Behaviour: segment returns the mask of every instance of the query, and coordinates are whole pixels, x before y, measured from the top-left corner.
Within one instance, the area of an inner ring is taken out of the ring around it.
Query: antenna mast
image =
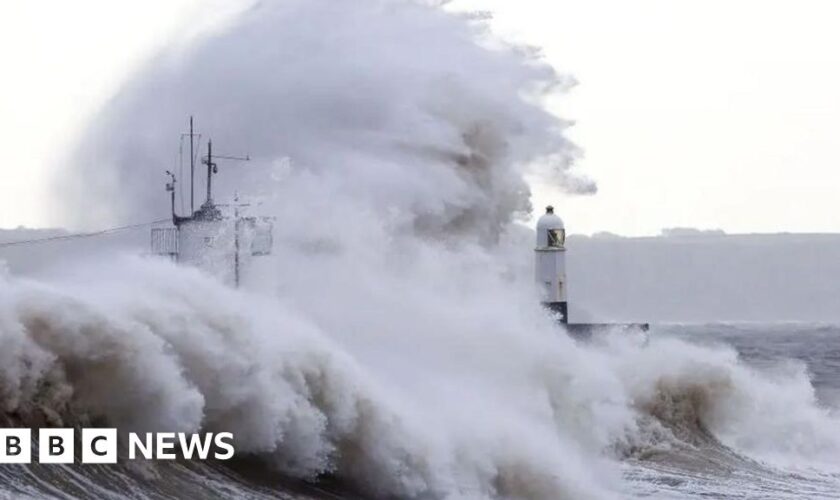
[[[178,221],[178,217],[175,211],[175,202],[176,178],[174,174],[167,170],[166,173],[170,178],[170,182],[166,184],[166,191],[170,193],[171,199],[171,209],[173,224],[177,225]]]
[[[207,191],[206,198],[206,203],[208,206],[212,204],[212,175],[218,171],[217,165],[213,162],[212,153],[212,140],[208,140],[208,151],[207,156],[205,160],[207,167],[207,182],[206,186]]]
[[[190,216],[194,213],[194,186],[195,164],[194,141],[193,117],[191,114],[190,119],[190,166],[191,170],[190,185]]]
[[[212,175],[218,173],[218,165],[212,160],[217,159],[243,161],[250,161],[250,156],[248,155],[243,157],[224,155],[213,155],[212,148],[212,140],[208,140],[207,156],[202,159],[202,163],[207,164],[207,181],[206,206],[212,206]]]

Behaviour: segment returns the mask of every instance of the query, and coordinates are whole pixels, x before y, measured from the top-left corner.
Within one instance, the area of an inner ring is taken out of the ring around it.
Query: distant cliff
[[[567,255],[571,317],[611,320],[680,321],[840,321],[840,234],[778,234],[736,235],[680,229],[663,232],[663,237],[629,238],[606,235],[591,237],[573,236],[569,238]]]

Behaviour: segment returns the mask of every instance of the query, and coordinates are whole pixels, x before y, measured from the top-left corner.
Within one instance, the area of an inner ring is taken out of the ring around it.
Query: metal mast
[[[239,195],[236,191],[234,199],[234,276],[235,286],[238,288],[240,284],[240,240],[239,235],[241,223],[239,212]]]
[[[206,187],[207,191],[206,196],[206,203],[208,206],[212,204],[212,175],[218,171],[216,164],[212,160],[212,140],[208,140],[208,150],[207,157],[205,161],[207,168],[207,182]]]
[[[191,114],[190,119],[190,169],[191,174],[190,181],[190,216],[195,212],[194,205],[194,185],[195,165],[194,142],[194,138],[193,117]]]
[[[208,140],[207,156],[201,160],[202,162],[207,165],[207,182],[206,205],[211,206],[212,204],[212,175],[218,173],[218,168],[217,163],[214,162],[214,159],[218,159],[242,161],[250,161],[249,154],[243,157],[223,155],[213,155],[212,148],[212,140]]]
[[[172,216],[173,224],[177,225],[178,219],[175,209],[175,200],[176,182],[176,178],[174,174],[167,170],[166,173],[170,178],[170,182],[166,184],[166,191],[170,193],[171,199],[171,212]]]

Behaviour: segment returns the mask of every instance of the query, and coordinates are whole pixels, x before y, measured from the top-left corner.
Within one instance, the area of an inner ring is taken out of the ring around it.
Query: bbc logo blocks
[[[38,430],[38,462],[48,464],[74,464],[75,451],[74,429],[55,429],[46,428]],[[112,464],[117,463],[117,430],[104,428],[88,428],[82,429],[81,438],[81,463]],[[6,428],[0,430],[0,464],[27,464],[32,462],[32,450],[31,446],[32,430],[23,428]]]
[[[86,428],[82,430],[82,463],[111,464],[117,463],[117,429],[102,429]]]
[[[13,464],[23,464],[30,463],[31,459],[31,434],[29,429],[0,429],[0,463]]]
[[[39,460],[42,463],[57,464],[72,464],[74,461],[74,429],[41,429],[39,432]]]

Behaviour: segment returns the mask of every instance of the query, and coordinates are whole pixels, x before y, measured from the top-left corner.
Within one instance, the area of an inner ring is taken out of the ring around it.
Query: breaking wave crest
[[[670,442],[697,447],[721,445],[742,454],[783,467],[825,467],[829,470],[835,470],[840,441],[835,432],[838,422],[817,398],[804,363],[786,362],[761,370],[745,364],[731,347],[702,346],[667,337],[652,339],[644,348],[625,351],[610,349],[624,374],[625,386],[640,413],[665,428]],[[626,339],[614,339],[620,343],[627,343]]]

